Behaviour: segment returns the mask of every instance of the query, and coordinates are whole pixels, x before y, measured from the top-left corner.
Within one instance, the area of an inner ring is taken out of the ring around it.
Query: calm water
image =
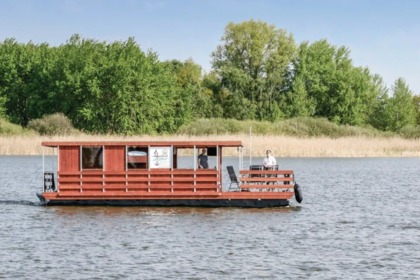
[[[294,169],[298,183],[303,187],[304,200],[301,206],[292,200],[293,207],[274,209],[233,209],[102,207],[40,207],[35,194],[42,186],[42,162],[40,157],[0,157],[0,188],[2,195],[0,202],[0,279],[298,279],[420,279],[420,158],[372,159],[277,159],[284,169]],[[224,161],[235,165],[237,160]]]

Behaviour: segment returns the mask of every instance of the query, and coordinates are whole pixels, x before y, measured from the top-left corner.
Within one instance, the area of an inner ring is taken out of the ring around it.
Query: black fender
[[[294,187],[295,198],[298,203],[301,203],[303,199],[302,191],[300,186],[298,185],[300,184],[295,184]]]

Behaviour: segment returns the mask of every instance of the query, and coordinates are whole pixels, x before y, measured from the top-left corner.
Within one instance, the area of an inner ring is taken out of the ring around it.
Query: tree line
[[[132,37],[125,41],[103,42],[74,35],[64,44],[55,47],[48,44],[20,43],[13,39],[7,39],[0,43],[0,117],[25,127],[29,121],[58,112],[65,114],[77,128],[86,132],[127,134],[174,133],[181,126],[199,118],[226,118],[244,120],[276,121],[296,117],[319,117],[326,118],[335,123],[362,126],[369,125],[382,130],[397,131],[404,127],[420,125],[419,96],[415,96],[403,78],[398,78],[389,90],[379,75],[370,73],[369,69],[352,65],[349,48],[332,46],[326,39],[313,42],[296,43],[291,33],[261,21],[252,20],[239,23],[229,23],[226,27],[220,44],[212,54],[212,70],[204,75],[201,67],[190,59],[185,61],[160,61],[157,52],[143,51]]]

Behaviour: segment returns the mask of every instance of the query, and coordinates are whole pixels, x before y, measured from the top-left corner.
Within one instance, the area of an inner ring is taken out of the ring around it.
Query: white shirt
[[[272,156],[271,155],[269,156],[264,157],[263,164],[264,167],[268,167],[271,166],[276,165],[276,159]]]

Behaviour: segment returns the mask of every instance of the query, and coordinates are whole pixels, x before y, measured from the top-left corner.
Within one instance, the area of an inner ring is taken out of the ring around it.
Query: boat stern
[[[47,205],[47,204],[49,200],[44,197],[43,193],[37,192],[36,194],[40,201],[41,205]]]

